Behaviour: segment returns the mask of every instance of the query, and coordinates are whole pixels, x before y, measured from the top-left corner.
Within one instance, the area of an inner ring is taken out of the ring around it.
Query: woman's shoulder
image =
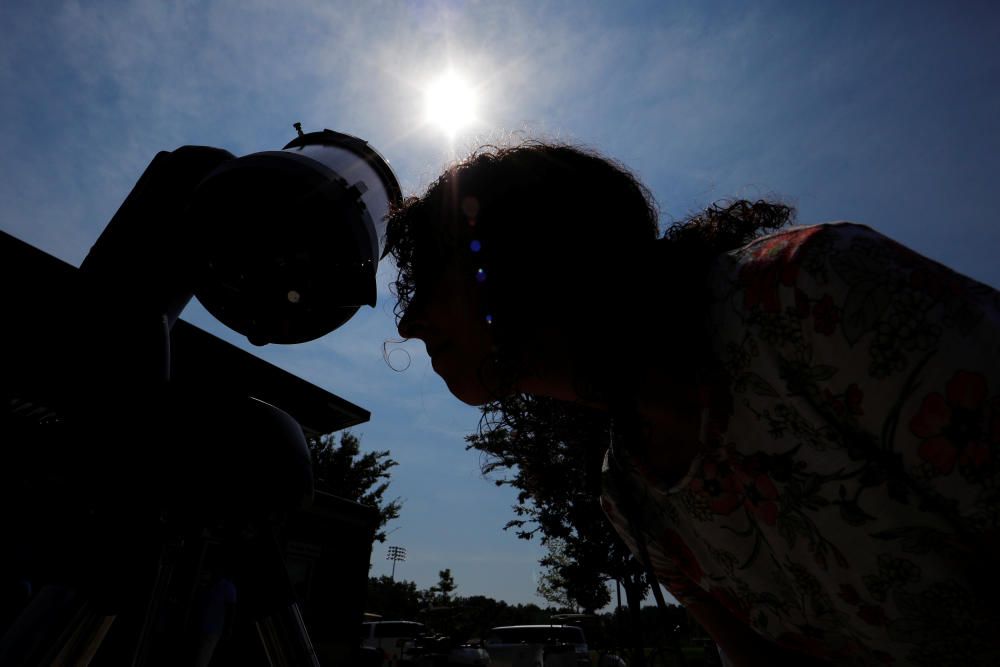
[[[849,254],[851,248],[859,243],[878,243],[883,237],[870,227],[852,222],[838,221],[802,226],[790,226],[754,240],[741,247],[719,255],[710,273],[710,287],[713,301],[719,305],[736,297],[735,303],[748,309],[762,308],[764,312],[775,313],[783,311],[784,288],[798,288],[804,272],[830,277],[829,263],[833,257]]]
[[[775,276],[784,285],[808,290],[817,287],[827,290],[839,284],[841,289],[866,288],[869,292],[879,286],[883,291],[893,284],[907,283],[914,286],[937,282],[950,285],[953,293],[965,292],[967,297],[980,300],[986,298],[994,308],[1000,307],[996,290],[962,274],[879,232],[868,225],[847,221],[837,221],[804,226],[791,226],[755,240],[722,256],[719,268],[725,274],[741,283],[774,282]]]
[[[746,261],[771,261],[792,260],[801,252],[822,245],[848,245],[856,240],[887,241],[889,240],[870,226],[850,221],[834,221],[807,225],[793,225],[756,239],[740,248],[734,250],[729,254]]]
[[[747,307],[758,303],[758,297],[766,296],[765,310],[779,309],[779,291],[787,287],[790,291],[787,297],[797,299],[796,307],[802,306],[803,296],[817,290],[826,293],[849,291],[855,287],[873,287],[905,274],[948,273],[948,269],[866,225],[848,221],[838,221],[802,226],[792,226],[754,240],[719,257],[714,272],[714,284],[725,294],[731,294],[735,288],[748,290]]]

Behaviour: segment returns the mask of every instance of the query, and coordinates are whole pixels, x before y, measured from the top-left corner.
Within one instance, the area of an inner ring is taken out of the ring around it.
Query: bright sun
[[[425,120],[452,137],[475,122],[477,101],[475,89],[460,76],[453,72],[447,72],[431,82],[425,91]]]

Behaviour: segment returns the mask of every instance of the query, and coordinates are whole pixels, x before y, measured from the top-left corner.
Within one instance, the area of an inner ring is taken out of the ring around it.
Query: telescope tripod
[[[46,512],[48,534],[34,555],[48,561],[40,578],[42,585],[0,639],[0,665],[74,665],[156,667],[171,665],[319,665],[287,572],[277,538],[285,516],[307,500],[312,491],[307,448],[299,424],[277,408],[250,398],[230,399],[169,392],[154,410],[160,419],[144,424],[153,444],[130,442],[131,449],[146,448],[141,455],[123,456],[123,431],[102,420],[87,421],[72,435],[93,443],[98,433],[106,434],[107,448],[78,467],[82,458],[70,456],[61,474],[78,473],[77,481],[62,488],[63,498]],[[49,430],[45,437],[30,444],[42,451],[70,429],[38,426],[3,434],[25,438]],[[134,468],[122,475],[123,464]]]
[[[230,605],[250,615],[267,665],[317,663],[273,538],[283,515],[300,509],[313,495],[309,455],[300,425],[281,410],[249,397],[262,395],[284,407],[299,399],[272,388],[276,370],[256,361],[217,365],[218,343],[192,345],[203,354],[173,357],[177,319],[193,295],[221,322],[256,344],[306,342],[331,332],[352,317],[361,305],[375,305],[375,270],[381,254],[387,210],[402,197],[389,164],[361,138],[326,130],[300,135],[282,149],[240,157],[211,146],[184,146],[155,156],[77,270],[0,233],[0,290],[8,319],[0,335],[0,522],[14,547],[0,551],[0,586],[11,581],[26,605],[9,604],[0,590],[0,665],[123,665],[192,664],[174,633],[191,629],[203,567],[190,565],[205,532],[221,531],[226,553],[204,599],[217,607]],[[340,635],[335,654],[347,662],[355,638]],[[314,387],[312,403],[327,411],[332,397]],[[211,659],[212,649],[196,652],[193,663]],[[212,632],[219,628],[206,612],[201,618]],[[254,664],[242,655],[234,664]]]

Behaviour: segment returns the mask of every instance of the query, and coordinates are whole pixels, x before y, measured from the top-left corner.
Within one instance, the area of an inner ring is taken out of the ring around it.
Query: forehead
[[[414,224],[414,249],[418,260],[444,258],[467,255],[470,243],[477,235],[477,227],[478,201],[472,197],[465,197],[462,202],[437,202],[437,206],[433,206]]]
[[[447,265],[470,265],[476,261],[471,255],[477,255],[482,243],[474,243],[482,231],[479,219],[481,206],[479,198],[470,195],[458,172],[448,172],[425,193],[394,220],[398,226],[393,234],[392,251],[404,273],[412,280],[422,282],[428,276],[433,278]]]

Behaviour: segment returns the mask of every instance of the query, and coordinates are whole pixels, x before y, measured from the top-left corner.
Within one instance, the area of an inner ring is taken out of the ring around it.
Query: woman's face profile
[[[424,281],[417,281],[412,299],[398,326],[399,334],[405,338],[417,338],[424,342],[434,370],[446,383],[452,394],[469,405],[481,405],[497,397],[488,390],[485,380],[492,367],[492,336],[478,297],[475,276],[452,256],[445,259]]]

